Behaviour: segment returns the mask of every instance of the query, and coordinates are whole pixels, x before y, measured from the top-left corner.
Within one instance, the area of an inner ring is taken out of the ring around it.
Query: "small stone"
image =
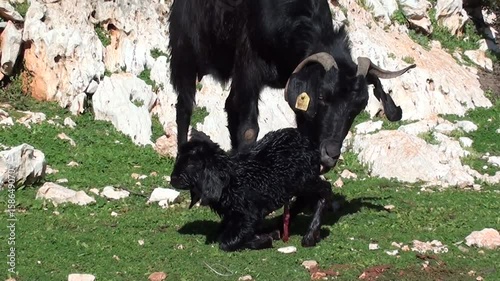
[[[500,157],[498,156],[489,156],[487,161],[488,163],[494,165],[492,166],[500,167]]]
[[[164,188],[155,188],[147,202],[148,204],[152,202],[159,202],[159,204],[164,205],[165,205],[165,203],[169,204],[177,201],[178,196],[179,198],[180,192],[177,191],[172,189]]]
[[[357,175],[346,169],[344,169],[341,174],[340,176],[343,178],[348,179],[357,179]]]
[[[463,148],[464,147],[471,147],[473,143],[473,140],[467,137],[461,137],[460,136],[459,141]]]
[[[66,117],[63,122],[64,126],[70,127],[72,130],[75,126],[76,128],[76,123],[69,117]]]
[[[491,249],[495,249],[500,247],[500,233],[496,230],[492,228],[486,228],[480,231],[474,231],[469,235],[465,238],[467,246],[476,246],[482,248]]]
[[[99,195],[100,192],[99,191],[97,188],[91,188],[89,191],[97,195]]]
[[[64,133],[61,133],[57,135],[58,138],[62,140],[66,140],[69,141],[71,146],[76,146],[76,145],[75,141]]]
[[[57,169],[54,169],[49,166],[48,164],[46,167],[46,174],[55,174],[59,172]]]
[[[325,272],[319,271],[317,271],[311,274],[311,280],[320,280],[320,279],[322,280],[327,278],[327,274]]]
[[[294,253],[298,250],[297,249],[295,246],[286,246],[288,247],[283,247],[278,249],[278,253],[279,252],[286,254]]]
[[[90,274],[69,274],[68,279],[68,281],[93,281],[95,280],[95,276]]]
[[[138,240],[138,244],[141,246],[145,245],[144,244],[144,240],[143,239],[139,239],[141,240]]]
[[[166,279],[167,278],[167,274],[163,272],[155,272],[151,274],[150,274],[148,278],[149,281],[162,281]]]
[[[401,243],[393,242],[392,241],[391,246],[393,246],[399,248],[401,248]]]
[[[395,250],[389,251],[385,251],[388,255],[392,256],[396,256],[399,252],[397,249]]]
[[[311,270],[313,268],[318,266],[318,265],[317,261],[313,260],[307,260],[303,262],[302,265],[303,266],[308,270]]]
[[[53,211],[54,216],[55,215],[59,215],[60,213],[57,211]]]
[[[155,176],[155,178],[158,174],[158,173],[154,171],[150,173],[150,176]]]
[[[369,250],[375,250],[379,249],[379,245],[376,243],[370,243],[369,246]]]
[[[384,206],[385,209],[390,211],[391,210],[395,208],[395,206],[393,205],[388,205]]]
[[[246,276],[242,276],[238,278],[238,281],[252,281],[254,280],[252,276],[250,275],[244,275]]]
[[[133,179],[138,180],[140,176],[138,173],[132,173],[131,176]]]
[[[12,117],[8,117],[0,121],[0,126],[12,126],[14,125],[14,121],[13,121]]]
[[[125,190],[117,189],[111,186],[106,186],[100,194],[100,195],[105,197],[109,199],[119,200],[120,199],[127,198],[130,194],[131,193]]]
[[[121,260],[120,259],[117,255],[113,255],[113,259],[117,260]]]
[[[405,245],[401,247],[401,250],[406,252],[409,251],[410,251],[410,247],[407,245]]]
[[[168,182],[172,181],[171,180],[171,177],[169,176],[164,176],[163,179]]]
[[[57,178],[56,183],[67,183],[68,181],[68,179],[64,178],[60,179],[58,179]]]
[[[343,179],[339,177],[333,184],[335,186],[333,187],[342,188],[344,184],[345,183],[341,180]]]
[[[67,166],[74,167],[79,166],[79,164],[77,162],[73,161],[72,161],[68,163]]]

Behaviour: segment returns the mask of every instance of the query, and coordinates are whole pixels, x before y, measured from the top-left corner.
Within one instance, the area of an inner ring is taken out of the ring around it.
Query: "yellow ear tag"
[[[308,105],[309,107],[310,98],[306,92],[302,92],[297,98],[296,101],[295,108],[303,111],[307,111]]]

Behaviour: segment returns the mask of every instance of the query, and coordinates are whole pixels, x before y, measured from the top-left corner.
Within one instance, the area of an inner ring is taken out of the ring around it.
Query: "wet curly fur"
[[[320,240],[319,233],[322,213],[331,199],[332,193],[330,184],[320,178],[320,155],[317,147],[295,129],[287,128],[268,133],[246,151],[228,154],[202,132],[193,131],[189,141],[181,145],[171,177],[171,183],[176,188],[190,190],[191,196],[190,208],[201,199],[201,205],[208,206],[222,218],[218,235],[219,247],[225,251],[233,251],[246,248],[255,249],[272,248],[272,239],[279,239],[279,232],[265,233],[261,233],[261,225],[267,215],[287,204],[294,195],[297,199],[289,212],[293,218],[306,204],[315,203],[315,213],[308,230],[301,241],[303,246],[313,246]]]

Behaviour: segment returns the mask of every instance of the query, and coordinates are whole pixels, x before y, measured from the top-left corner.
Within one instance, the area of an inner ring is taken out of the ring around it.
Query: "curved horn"
[[[396,78],[396,77],[400,76],[405,73],[409,70],[416,67],[416,64],[413,64],[403,69],[396,71],[391,71],[385,70],[376,65],[377,64],[372,63],[370,59],[366,57],[358,57],[358,65],[357,76],[361,75],[365,76],[369,73],[374,75],[379,78],[384,79]]]
[[[309,56],[299,63],[292,73],[293,74],[298,72],[307,64],[311,62],[315,62],[319,63],[324,67],[325,71],[329,71],[332,67],[338,69],[338,66],[334,58],[329,54],[325,52],[320,52]],[[287,100],[287,98],[286,94],[289,82],[288,78],[285,88],[284,92],[285,94],[285,100]]]
[[[329,54],[325,52],[322,52],[311,55],[303,60],[295,69],[292,73],[292,74],[297,72],[301,70],[304,66],[310,62],[317,62],[321,64],[324,67],[325,71],[329,71],[332,67],[338,68],[334,58]]]

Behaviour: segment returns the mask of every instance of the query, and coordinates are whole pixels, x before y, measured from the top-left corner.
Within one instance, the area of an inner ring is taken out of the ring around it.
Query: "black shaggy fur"
[[[369,84],[375,85],[375,96],[382,102],[386,116],[393,122],[401,119],[401,108],[395,105],[391,97],[384,92],[379,80],[374,74],[356,75],[358,66],[353,61],[346,29],[334,30],[332,17],[327,0],[175,0],[172,6],[169,22],[171,59],[171,81],[178,95],[177,104],[178,145],[185,143],[195,100],[196,82],[208,73],[223,83],[232,79],[230,93],[225,104],[232,147],[243,151],[255,142],[259,134],[258,117],[258,102],[261,90],[266,86],[283,89],[290,78],[286,99],[296,114],[298,129],[309,137],[319,149],[323,166],[332,168],[339,157],[343,141],[355,118],[367,105]],[[299,63],[307,57],[318,52],[325,52],[333,56],[338,66],[327,71],[319,63],[309,63],[300,71],[292,75],[293,71]],[[306,91],[311,99],[308,109],[304,111],[295,109],[296,97]]]
[[[298,197],[290,212],[293,217],[304,207],[303,203],[316,202],[314,216],[307,232],[302,241],[302,246],[313,246],[320,240],[319,233],[322,214],[332,197],[331,185],[321,179],[319,174],[320,156],[317,147],[295,129],[287,128],[268,133],[260,140],[250,147],[248,151],[232,155],[226,153],[204,133],[194,131],[189,141],[181,146],[171,177],[171,184],[177,189],[189,189],[191,193],[191,207],[201,199],[201,205],[209,206],[222,218],[218,239],[221,250],[233,251],[245,248],[259,249],[272,247],[272,240],[279,238],[274,235],[261,233],[261,224],[268,214],[284,206],[294,196]]]

